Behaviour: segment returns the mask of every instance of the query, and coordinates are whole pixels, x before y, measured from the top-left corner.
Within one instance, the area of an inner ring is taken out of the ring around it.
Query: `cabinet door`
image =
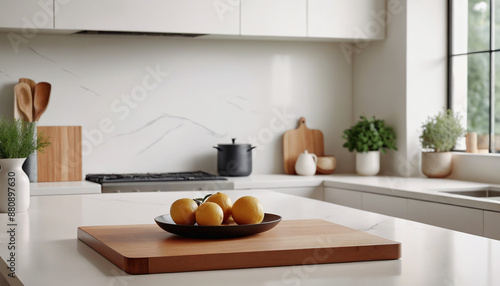
[[[308,0],[308,37],[359,39],[384,39],[386,26],[385,13],[386,9],[385,0]]]
[[[29,28],[31,33],[35,29],[42,29],[53,28],[53,1],[51,0],[44,1],[34,0],[0,0],[0,27],[5,28]]]
[[[315,187],[305,187],[283,188],[273,188],[268,190],[270,190],[282,193],[294,195],[318,200],[323,200],[324,198],[323,191],[323,187],[322,186],[319,186]]]
[[[338,189],[337,188],[325,187],[324,190],[324,201],[328,202],[341,205],[358,209],[362,209],[362,193],[360,192],[348,190]]]
[[[403,198],[381,195],[369,193],[362,193],[362,209],[365,210],[395,217],[403,218],[407,218],[407,199]]]
[[[144,0],[140,1],[134,0],[71,0],[56,13],[55,24],[56,29],[84,30],[124,31],[141,32],[190,33],[199,34],[216,34],[239,35],[239,0]]]
[[[483,212],[482,210],[436,203],[408,199],[408,219],[441,227],[464,232],[482,236],[483,234]]]
[[[498,212],[484,211],[484,236],[486,237],[500,240],[500,213]]]
[[[262,36],[298,36],[305,37],[307,33],[307,0],[241,0],[241,35]]]

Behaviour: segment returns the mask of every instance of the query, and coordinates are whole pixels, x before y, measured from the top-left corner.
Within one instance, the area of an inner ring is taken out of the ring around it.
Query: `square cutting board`
[[[38,182],[82,181],[82,126],[38,126],[37,129],[38,134],[43,133],[48,137],[51,144],[42,151],[37,153]]]
[[[83,226],[78,228],[78,238],[126,272],[132,274],[140,274],[229,269],[331,263],[397,259],[401,257],[400,243],[323,220],[283,220],[274,228],[266,232],[246,237],[227,239],[198,239],[182,237],[166,232],[156,225]]]

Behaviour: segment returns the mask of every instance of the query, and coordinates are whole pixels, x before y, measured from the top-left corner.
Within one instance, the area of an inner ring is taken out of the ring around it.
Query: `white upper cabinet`
[[[98,31],[176,33],[242,36],[257,36],[315,38],[321,38],[335,40],[360,40],[384,39],[386,26],[386,0],[141,0],[22,0],[0,0],[0,28],[41,29],[54,29],[73,31],[85,30]]]
[[[308,0],[308,37],[328,38],[349,39],[384,39],[386,26],[386,7],[385,0]]]
[[[307,0],[241,0],[241,35],[250,36],[278,36],[301,37],[307,36]]]
[[[37,29],[49,29],[53,28],[53,1],[25,0],[22,1],[18,0],[0,0],[0,28],[17,28],[28,29],[32,32]]]
[[[61,6],[55,17],[55,29],[118,31],[143,32],[184,33],[203,34],[238,35],[239,31],[240,11],[239,0],[108,0],[72,0]]]

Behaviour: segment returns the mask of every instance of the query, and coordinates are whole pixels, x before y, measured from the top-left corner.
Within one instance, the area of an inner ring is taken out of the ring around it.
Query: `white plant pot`
[[[452,152],[422,152],[422,164],[421,168],[424,175],[430,178],[442,178],[446,177],[451,174],[452,170]]]
[[[22,169],[22,166],[26,158],[19,159],[0,159],[0,213],[13,213],[24,212],[29,208],[30,200],[30,182],[28,177]]]
[[[380,169],[380,151],[370,151],[368,152],[364,152],[360,153],[356,152],[356,170],[357,174],[367,176],[372,176],[377,175]]]

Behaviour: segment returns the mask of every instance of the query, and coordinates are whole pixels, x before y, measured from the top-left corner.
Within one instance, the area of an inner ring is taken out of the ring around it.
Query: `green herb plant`
[[[35,140],[35,134],[36,124],[32,122],[26,122],[19,119],[17,120],[9,120],[2,118],[0,120],[0,158],[26,158],[35,151],[41,151],[46,147],[50,145],[50,143],[43,133],[37,134],[37,138]]]
[[[342,138],[346,140],[342,147],[348,148],[350,152],[354,151],[361,152],[376,151],[381,150],[381,152],[385,154],[387,149],[397,150],[396,143],[396,134],[393,128],[385,125],[384,121],[374,117],[370,118],[366,118],[365,116],[361,116],[359,121],[349,129],[344,130]]]
[[[465,135],[465,130],[460,123],[461,117],[457,114],[455,114],[450,109],[440,112],[439,114],[433,117],[429,117],[427,121],[423,123],[421,136],[419,137],[423,148],[432,149],[436,152],[449,152],[456,144],[458,138]]]

